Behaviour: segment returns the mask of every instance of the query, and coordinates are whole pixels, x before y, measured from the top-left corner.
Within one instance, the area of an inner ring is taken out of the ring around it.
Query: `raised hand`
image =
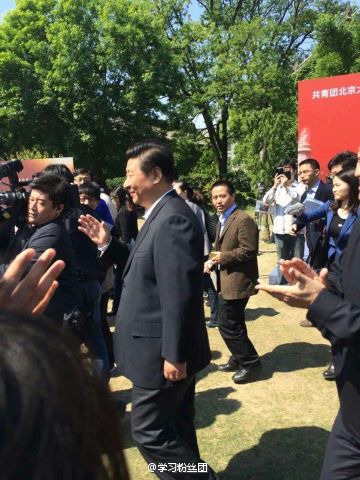
[[[56,279],[64,268],[65,264],[61,259],[49,266],[56,254],[55,249],[47,249],[36,261],[24,278],[22,278],[29,264],[34,257],[36,253],[34,249],[26,249],[18,255],[10,265],[4,275],[0,280],[0,307],[25,313],[42,314],[46,308],[54,293],[58,285]]]
[[[91,215],[87,214],[87,216],[81,215],[78,221],[79,221],[80,226],[78,227],[80,231],[88,236],[98,247],[102,247],[108,244],[111,240],[111,235],[109,229],[104,222],[99,221]]]

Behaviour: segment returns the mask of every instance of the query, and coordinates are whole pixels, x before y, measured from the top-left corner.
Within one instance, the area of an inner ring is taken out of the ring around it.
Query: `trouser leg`
[[[157,466],[154,473],[162,480],[178,479],[185,480],[213,478],[211,472],[202,472],[195,471],[191,472],[187,467],[185,471],[179,471],[178,465],[196,465],[204,463],[199,456],[194,423],[194,406],[195,376],[193,375],[180,382],[175,382],[172,387],[160,389],[146,389],[134,385],[132,396],[132,410],[131,419],[133,439],[137,444],[141,453],[147,462]],[[160,466],[165,465],[165,469]]]
[[[353,480],[360,479],[360,438],[349,432],[343,424],[341,416],[341,412],[339,412],[336,418],[331,432],[328,441],[322,468],[320,480]]]
[[[211,316],[210,320],[214,323],[218,323],[218,295],[215,288],[212,280],[209,274],[208,273],[204,273],[204,289],[208,294],[208,298],[210,306]]]
[[[245,309],[249,299],[248,297],[236,300],[225,300],[220,293],[219,298],[219,329],[223,339],[231,353],[234,360],[240,365],[246,366],[255,363],[259,360],[259,357],[254,346],[248,336],[245,320]]]

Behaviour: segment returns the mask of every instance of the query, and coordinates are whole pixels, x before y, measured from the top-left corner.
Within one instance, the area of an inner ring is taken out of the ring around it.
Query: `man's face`
[[[48,194],[42,192],[38,190],[32,189],[30,195],[28,202],[28,223],[34,225],[42,225],[58,217],[61,213],[65,205],[61,205],[54,207],[52,202],[49,198]]]
[[[302,182],[306,185],[310,187],[311,187],[317,182],[319,175],[319,170],[317,169],[313,169],[311,165],[309,164],[304,164],[299,167],[299,177]]]
[[[83,174],[80,174],[75,177],[74,178],[74,183],[78,185],[80,185],[84,183],[87,183],[91,181],[91,177],[90,174],[85,173],[81,173]]]
[[[128,160],[126,170],[126,179],[124,183],[124,186],[128,191],[134,203],[143,207],[146,209],[152,205],[154,201],[154,192],[155,188],[154,177],[153,173],[145,174],[140,168],[139,158],[132,158]]]
[[[359,184],[360,182],[360,149],[358,153],[357,163],[355,171],[355,175],[359,180]],[[360,184],[359,186],[359,200],[360,198]]]
[[[212,200],[213,205],[219,215],[227,211],[235,202],[235,194],[231,195],[228,190],[227,186],[220,185],[213,188],[211,192]]]
[[[95,210],[98,204],[98,200],[95,198],[82,193],[79,195],[80,201],[80,203],[84,205],[88,205],[91,209]]]

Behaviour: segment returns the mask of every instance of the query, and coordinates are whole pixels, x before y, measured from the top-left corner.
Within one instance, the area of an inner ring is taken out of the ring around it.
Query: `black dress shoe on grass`
[[[222,372],[235,372],[237,371],[239,367],[238,363],[230,359],[227,364],[222,364],[218,366],[218,370]]]
[[[261,369],[261,363],[259,362],[251,366],[241,366],[235,373],[232,377],[232,380],[237,384],[247,383],[248,382],[254,380],[258,377],[260,369]]]
[[[328,367],[323,373],[323,376],[326,380],[331,381],[335,380],[336,378],[335,370],[333,361],[331,362]]]

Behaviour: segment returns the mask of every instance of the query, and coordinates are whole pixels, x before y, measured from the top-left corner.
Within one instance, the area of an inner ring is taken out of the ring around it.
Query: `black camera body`
[[[17,225],[22,223],[26,217],[27,209],[27,203],[28,193],[22,187],[28,184],[30,182],[19,182],[18,174],[23,168],[22,162],[19,160],[11,160],[0,164],[0,181],[6,176],[10,182],[0,182],[10,189],[7,191],[0,192],[0,222],[12,220],[13,223]]]
[[[285,175],[290,181],[291,177],[291,172],[289,171],[285,171],[283,167],[277,167],[276,170],[276,175]]]

